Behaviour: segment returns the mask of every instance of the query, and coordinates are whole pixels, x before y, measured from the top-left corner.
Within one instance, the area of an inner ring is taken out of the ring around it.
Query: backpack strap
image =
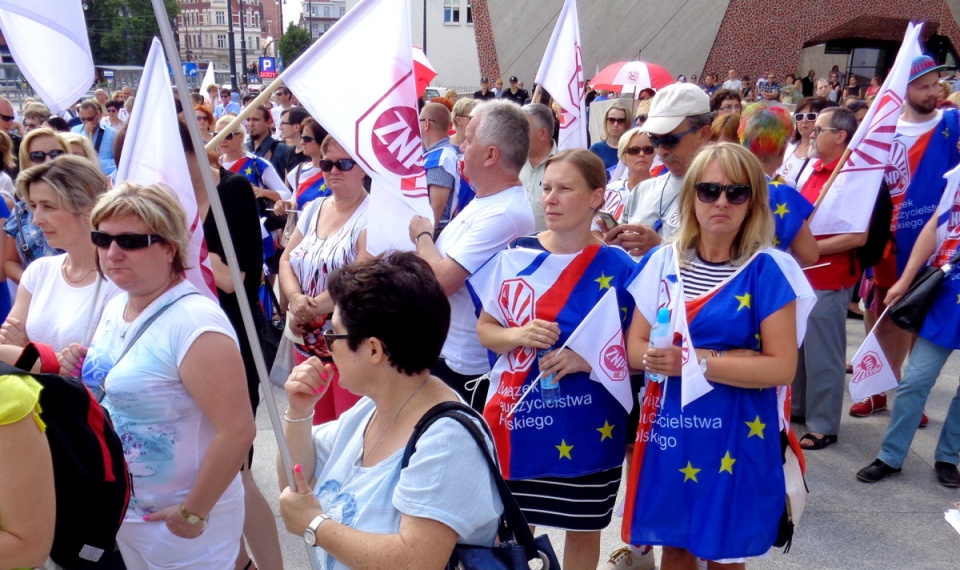
[[[486,461],[496,485],[504,510],[501,517],[500,532],[501,543],[506,541],[511,533],[518,544],[524,547],[528,560],[538,558],[537,546],[524,516],[501,474],[498,464],[487,448],[487,438],[493,439],[484,417],[468,406],[458,401],[440,403],[428,410],[416,425],[404,451],[401,463],[401,470],[407,467],[416,447],[418,441],[423,434],[432,424],[441,419],[448,418],[458,422],[474,439]],[[482,431],[470,418],[478,420],[483,427]]]

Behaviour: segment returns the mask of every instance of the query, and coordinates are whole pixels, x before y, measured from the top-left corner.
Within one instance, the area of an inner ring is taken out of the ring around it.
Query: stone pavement
[[[960,376],[960,356],[954,354],[948,362],[925,407],[930,420],[928,428],[918,431],[901,474],[872,485],[857,482],[855,472],[875,459],[890,413],[882,412],[868,418],[853,418],[844,414],[838,443],[823,450],[806,453],[807,482],[810,489],[805,512],[789,553],[773,552],[767,558],[750,561],[750,569],[843,570],[865,569],[874,570],[944,570],[960,568],[960,535],[944,521],[943,512],[960,499],[960,491],[938,486],[933,469],[933,454],[947,407],[956,390]],[[275,469],[276,445],[266,412],[261,408],[258,418],[254,475],[276,514],[278,491]],[[278,517],[286,570],[309,570],[304,543],[300,537],[287,533]],[[615,519],[602,535],[602,557],[619,547],[620,519]],[[864,336],[862,321],[848,320],[848,357],[852,357]],[[563,540],[562,533],[550,531],[550,536],[557,553],[562,556]],[[281,411],[285,408],[283,391],[274,389]],[[802,436],[802,426],[794,426]]]

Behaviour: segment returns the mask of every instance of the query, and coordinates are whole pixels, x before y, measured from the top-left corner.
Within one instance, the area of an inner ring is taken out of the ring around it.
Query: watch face
[[[316,537],[315,533],[312,529],[308,528],[304,531],[303,537],[307,545],[312,546],[316,543]]]
[[[201,520],[199,516],[194,514],[191,514],[186,517],[187,522],[192,525],[196,525]]]

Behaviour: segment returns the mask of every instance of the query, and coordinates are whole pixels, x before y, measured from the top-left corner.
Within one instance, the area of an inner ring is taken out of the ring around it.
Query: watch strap
[[[179,506],[180,514],[183,516],[187,523],[191,525],[195,525],[206,522],[206,519],[194,513],[189,512],[182,503]]]

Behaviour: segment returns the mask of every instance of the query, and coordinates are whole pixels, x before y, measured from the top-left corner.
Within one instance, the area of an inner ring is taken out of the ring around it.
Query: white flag
[[[852,360],[853,373],[849,385],[849,390],[851,397],[854,401],[860,401],[875,395],[897,387],[898,383],[895,374],[884,353],[875,335],[876,324],[865,339]],[[877,322],[879,323],[886,313],[886,309]]]
[[[204,98],[212,105],[216,105],[218,101],[210,101],[207,90],[210,85],[216,85],[215,77],[214,62],[209,62],[204,76],[200,86],[200,91]]]
[[[536,82],[545,88],[562,109],[558,146],[560,150],[587,147],[587,132],[582,56],[576,0],[565,0],[554,30],[536,76]]]
[[[633,406],[628,364],[617,298],[615,289],[611,287],[567,339],[565,346],[584,358],[591,366],[590,378],[602,384],[606,389],[625,409],[629,414]]]
[[[390,249],[413,250],[407,229],[414,214],[433,219],[426,186],[409,21],[409,0],[362,0],[282,73],[280,78],[306,108],[363,168],[373,181],[370,207],[368,213],[367,250],[374,255]],[[334,85],[364,85],[346,98]]]
[[[117,183],[126,181],[147,185],[161,182],[172,189],[185,211],[187,228],[191,232],[187,256],[188,265],[187,278],[205,295],[216,301],[216,287],[203,235],[202,221],[199,217],[197,204],[178,127],[176,110],[161,41],[154,37],[138,90],[136,110],[131,115],[117,171]],[[205,152],[200,152],[199,157],[205,162]]]
[[[922,55],[919,44],[919,36],[922,26],[910,24],[893,66],[876,97],[848,146],[851,151],[849,156],[811,219],[810,226],[814,235],[828,235],[842,233],[859,233],[867,230],[879,189],[895,146],[894,140],[897,124],[906,94],[913,58]],[[895,185],[891,184],[891,195],[896,195]]]
[[[12,55],[20,70],[31,86],[54,114],[59,114],[79,99],[93,85],[95,73],[83,11],[80,0],[0,0],[0,28]]]

